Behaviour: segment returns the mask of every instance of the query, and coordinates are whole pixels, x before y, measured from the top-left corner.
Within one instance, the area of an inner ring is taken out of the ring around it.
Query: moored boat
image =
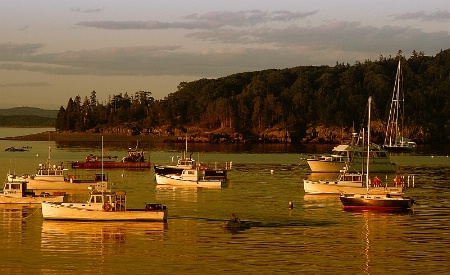
[[[404,197],[403,193],[390,192],[378,194],[370,192],[370,189],[367,193],[353,194],[347,194],[345,193],[340,196],[340,199],[345,209],[372,210],[400,211],[407,210],[413,207],[414,201],[412,198]]]
[[[147,203],[143,209],[127,209],[126,195],[126,191],[104,192],[93,189],[87,202],[65,202],[61,203],[45,202],[42,203],[42,214],[44,219],[49,220],[62,220],[85,221],[142,221],[165,222],[167,219],[167,207],[160,204],[152,203]]]
[[[404,121],[404,97],[403,80],[403,76],[401,68],[401,57],[399,59],[393,92],[389,116],[383,147],[390,152],[397,153],[411,152],[416,150],[417,144],[409,139],[403,136]]]
[[[313,180],[305,179],[303,180],[304,190],[306,194],[340,194],[344,192],[347,193],[358,193],[362,192],[366,190],[366,184],[363,178],[363,174],[356,172],[349,172],[347,168],[341,170],[336,180]],[[381,181],[380,183],[372,182],[369,187],[369,190],[376,192],[402,192],[402,186],[391,187],[386,185],[382,186]]]
[[[312,172],[331,173],[337,173],[348,165],[351,169],[359,169],[363,166],[365,159],[365,153],[364,148],[362,145],[362,140],[361,136],[355,133],[350,144],[341,144],[333,148],[332,153],[328,155],[317,155],[309,156],[306,160]],[[388,151],[381,148],[381,146],[372,143],[371,146],[370,153],[372,156],[370,160],[370,172],[387,173],[394,173],[396,169],[395,164],[391,162]]]
[[[366,177],[366,188],[365,192],[355,193],[352,194],[343,192],[340,196],[340,200],[345,209],[377,210],[400,211],[411,209],[414,203],[413,199],[406,197],[404,197],[402,192],[396,192],[392,191],[388,192],[384,192],[380,194],[369,190],[369,184],[370,148],[370,142],[368,142],[367,147]],[[371,97],[369,97],[368,104],[368,125],[367,140],[370,141],[370,127],[371,105]]]
[[[203,164],[199,164],[192,158],[192,154],[187,158],[187,140],[186,142],[186,150],[183,157],[178,158],[176,165],[154,165],[156,183],[159,185],[169,185],[191,187],[211,187],[216,188],[225,187],[227,184],[227,170],[231,169],[231,165],[226,164],[224,169],[211,168]]]
[[[191,156],[189,157],[179,158],[176,165],[155,165],[154,167],[156,175],[163,176],[181,176],[185,170],[190,170],[192,175],[192,170],[198,170],[197,174],[201,179],[205,180],[226,181],[227,177],[228,165],[223,169],[211,168],[203,164],[196,165],[198,164]],[[184,174],[189,174],[188,172]]]
[[[118,156],[96,156],[92,154],[88,155],[84,161],[73,161],[71,165],[73,169],[99,169],[103,167],[103,169],[150,169],[151,165],[150,161],[145,159],[145,151],[141,150],[138,150],[136,145],[136,149],[129,149],[126,156],[119,160]]]
[[[57,192],[65,192],[69,194],[76,193],[84,193],[89,192],[89,188],[102,190],[106,190],[108,188],[105,173],[98,173],[94,171],[88,171],[80,173],[69,174],[69,170],[63,167],[62,163],[58,165],[52,165],[50,162],[50,147],[49,150],[49,156],[45,164],[39,164],[39,165],[35,174],[27,174],[15,179],[28,181],[27,188],[37,193],[46,192],[50,193]]]
[[[38,195],[34,192],[27,189],[27,181],[14,179],[8,174],[8,180],[5,181],[4,187],[2,192],[0,192],[0,204],[40,204],[45,201],[54,202],[63,202],[64,198],[64,193],[58,192],[60,193],[52,195],[44,192]]]
[[[226,178],[216,178],[218,177],[211,178],[207,178],[205,171],[195,168],[193,169],[183,169],[180,174],[176,173],[164,174],[155,173],[156,184],[160,185],[182,186],[189,187],[216,188],[226,187],[227,183]]]

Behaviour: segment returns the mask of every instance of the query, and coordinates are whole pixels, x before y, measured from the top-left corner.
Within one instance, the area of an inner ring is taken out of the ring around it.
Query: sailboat
[[[370,192],[369,189],[370,182],[369,171],[370,161],[369,163],[370,155],[370,128],[371,106],[372,97],[369,97],[368,104],[368,120],[367,143],[367,151],[366,174],[366,193],[354,194],[342,193],[340,196],[340,200],[344,206],[345,209],[378,210],[401,211],[411,209],[414,203],[414,200],[403,196],[403,193],[399,192]]]
[[[403,137],[404,102],[403,76],[401,68],[401,58],[399,58],[391,104],[389,117],[386,132],[383,148],[391,152],[410,152],[415,150],[417,146],[416,143],[407,138]]]

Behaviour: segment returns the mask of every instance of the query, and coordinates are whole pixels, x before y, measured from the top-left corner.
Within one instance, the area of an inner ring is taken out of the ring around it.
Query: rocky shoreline
[[[261,133],[248,136],[238,133],[232,133],[226,129],[222,129],[212,132],[208,132],[203,129],[192,127],[188,129],[159,132],[150,132],[132,134],[125,128],[105,129],[101,132],[75,132],[51,131],[21,136],[0,138],[2,140],[46,141],[77,141],[82,142],[99,141],[103,135],[104,141],[136,141],[137,139],[144,142],[184,142],[188,137],[188,142],[193,143],[305,143],[328,144],[339,144],[351,140],[353,129],[349,128],[318,126],[310,126],[306,131],[306,136],[302,138],[294,138],[288,130],[284,129],[267,129]],[[408,129],[407,133],[411,136],[414,141],[418,143],[426,143],[431,137],[422,129]],[[384,127],[380,124],[374,123],[372,138],[375,143],[383,143],[384,135]]]
[[[141,135],[137,136],[123,135],[103,134],[99,133],[86,133],[68,132],[49,131],[45,132],[21,136],[0,138],[0,140],[11,140],[34,141],[77,141],[84,142],[97,141],[101,140],[102,135],[105,141],[136,141],[136,139],[143,141],[158,141],[175,140],[177,137],[158,137]]]

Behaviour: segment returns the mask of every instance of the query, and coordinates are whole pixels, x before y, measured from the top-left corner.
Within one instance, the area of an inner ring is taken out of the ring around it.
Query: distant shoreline
[[[176,141],[176,136],[154,136],[138,135],[134,136],[122,135],[105,134],[97,133],[85,133],[67,132],[49,131],[44,132],[26,135],[11,137],[6,137],[0,138],[0,140],[7,140],[30,141],[74,141],[85,142],[100,141],[102,136],[105,142],[126,141],[134,141],[138,140],[143,141],[153,141],[157,142],[172,141]]]

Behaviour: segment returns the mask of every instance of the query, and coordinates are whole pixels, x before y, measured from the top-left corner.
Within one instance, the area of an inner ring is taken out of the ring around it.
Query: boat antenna
[[[371,103],[372,99],[369,95],[368,104],[368,122],[367,129],[368,127],[367,134],[367,152],[366,175],[366,190],[368,193],[369,187],[369,169],[370,151],[370,127],[371,109]]]
[[[188,136],[186,132],[185,148],[185,159],[187,157],[188,147]]]
[[[48,155],[48,159],[47,162],[48,160],[48,165],[50,165],[51,153],[51,148],[49,145]]]

